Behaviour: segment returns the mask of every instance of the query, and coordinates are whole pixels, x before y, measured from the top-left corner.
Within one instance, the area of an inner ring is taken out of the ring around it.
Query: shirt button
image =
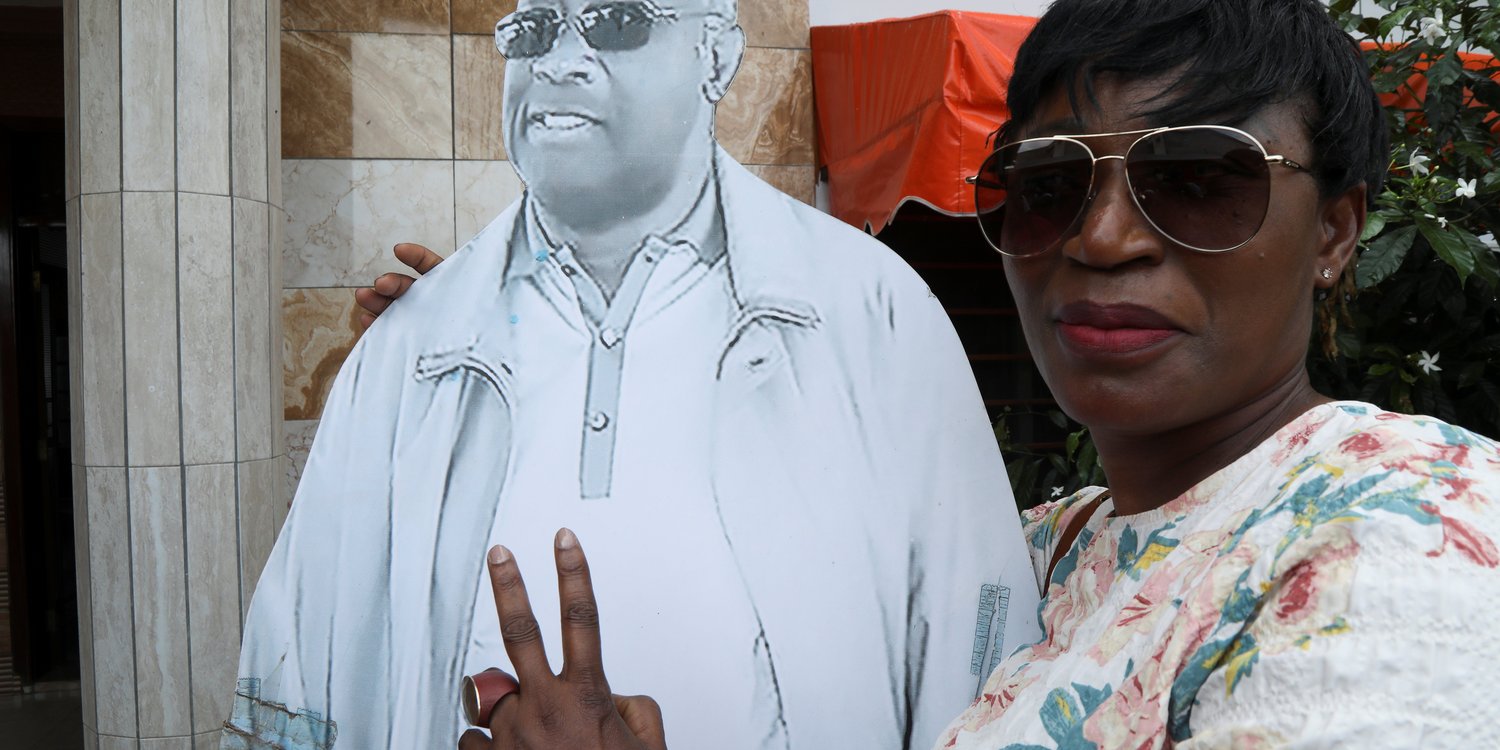
[[[589,427],[596,432],[602,431],[608,427],[610,422],[608,415],[602,411],[596,411],[591,414],[589,418]]]
[[[604,328],[600,334],[600,340],[606,348],[613,348],[621,341],[622,337],[620,332],[614,328]]]

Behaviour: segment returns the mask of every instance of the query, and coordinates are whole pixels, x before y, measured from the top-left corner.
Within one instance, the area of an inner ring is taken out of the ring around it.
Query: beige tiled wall
[[[301,467],[334,376],[360,333],[351,290],[396,267],[389,250],[396,241],[419,241],[446,255],[472,236],[521,193],[522,186],[506,160],[500,117],[504,64],[491,42],[495,21],[515,9],[513,0],[281,0],[282,181],[287,215],[284,227],[284,415],[292,484]],[[811,204],[815,185],[812,94],[807,0],[740,0],[740,20],[750,45],[741,68],[717,114],[718,138],[732,155],[776,187]]]

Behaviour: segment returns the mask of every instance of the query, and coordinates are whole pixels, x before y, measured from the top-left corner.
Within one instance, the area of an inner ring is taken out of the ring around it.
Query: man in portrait
[[[502,541],[527,565],[533,603],[542,622],[557,611],[557,592],[544,582],[554,531],[567,525],[589,546],[605,635],[603,653],[618,692],[652,694],[667,710],[667,737],[682,748],[925,748],[972,697],[993,663],[1036,636],[1036,589],[1004,469],[966,358],[943,308],[913,271],[882,244],[766,185],[718,148],[713,113],[741,62],[745,40],[734,0],[524,0],[496,28],[496,44],[507,60],[503,112],[507,152],[528,190],[469,243],[419,281],[363,335],[333,386],[296,498],[247,614],[235,712],[225,730],[225,747],[441,748],[453,746],[462,730],[457,689],[464,675],[507,664],[483,568],[487,546]]]

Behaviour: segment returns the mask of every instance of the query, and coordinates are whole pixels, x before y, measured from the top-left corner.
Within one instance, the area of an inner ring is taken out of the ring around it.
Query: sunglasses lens
[[[644,3],[636,2],[606,3],[593,7],[583,15],[583,35],[587,43],[594,48],[603,51],[621,51],[637,49],[648,43],[655,19],[648,11]]]
[[[1011,256],[1028,256],[1048,251],[1068,232],[1086,205],[1092,177],[1092,159],[1087,149],[1077,142],[1059,139],[1035,139],[1007,145],[993,153],[983,164],[975,181],[977,214],[985,237],[996,250]]]
[[[534,9],[511,14],[497,24],[495,36],[497,49],[507,59],[535,58],[547,53],[555,44],[561,27],[562,17],[550,9]]]
[[[1253,140],[1232,131],[1206,127],[1172,130],[1147,136],[1134,145],[1125,159],[1130,182],[1142,212],[1163,234],[1183,246],[1202,251],[1223,251],[1239,247],[1257,234],[1266,216],[1270,191],[1270,175],[1264,152]]]

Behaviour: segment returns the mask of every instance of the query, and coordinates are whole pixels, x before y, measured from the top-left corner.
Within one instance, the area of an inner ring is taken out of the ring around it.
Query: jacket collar
[[[794,211],[791,199],[753,175],[720,147],[716,147],[717,172],[726,234],[729,239],[728,261],[732,291],[743,314],[751,316],[766,314],[790,314],[792,321],[813,327],[820,319],[812,300],[809,280],[813,275],[808,261],[809,239],[805,220]]]

